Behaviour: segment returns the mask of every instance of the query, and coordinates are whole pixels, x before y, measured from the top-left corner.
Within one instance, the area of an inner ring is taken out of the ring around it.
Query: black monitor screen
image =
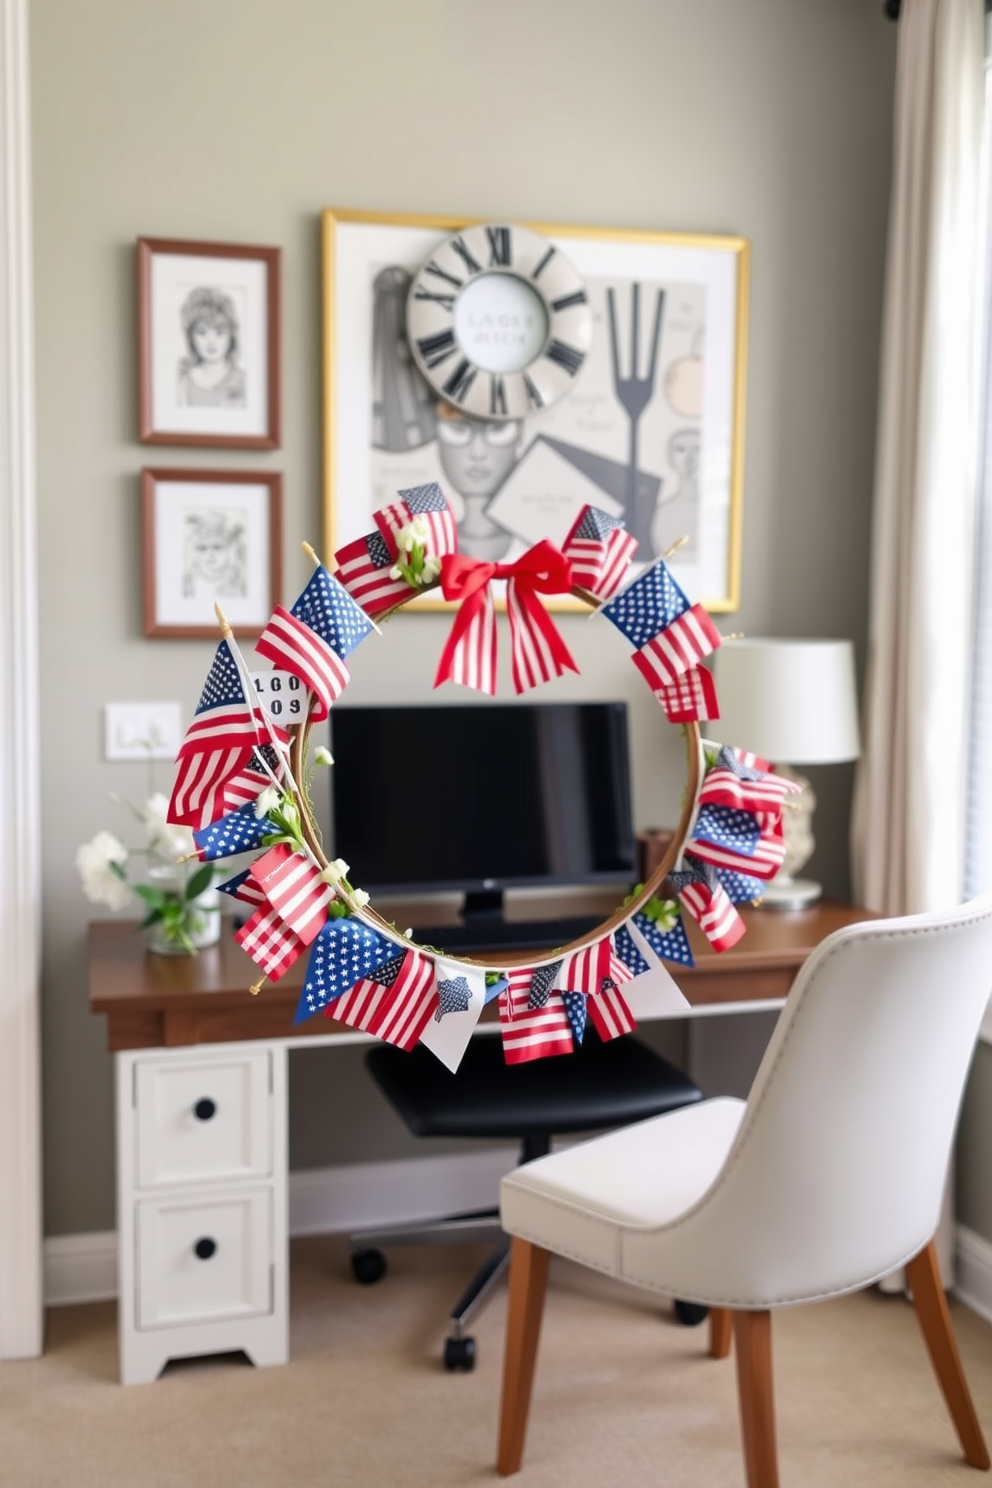
[[[413,889],[474,891],[526,885],[630,882],[634,872],[626,704],[603,703],[334,708],[332,715],[334,853],[351,864],[352,880],[371,891],[400,892]]]

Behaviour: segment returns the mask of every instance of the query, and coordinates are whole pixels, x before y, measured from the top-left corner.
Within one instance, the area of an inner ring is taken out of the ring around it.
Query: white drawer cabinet
[[[170,1358],[242,1349],[258,1364],[287,1362],[287,1227],[286,1048],[279,1044],[252,1043],[175,1048],[117,1055],[118,1106],[119,1292],[122,1383],[153,1380]]]

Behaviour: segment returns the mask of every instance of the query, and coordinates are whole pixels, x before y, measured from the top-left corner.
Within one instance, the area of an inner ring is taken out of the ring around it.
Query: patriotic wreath
[[[731,948],[745,931],[735,904],[753,901],[784,860],[782,805],[793,784],[771,773],[768,762],[734,748],[704,743],[699,723],[720,717],[712,676],[703,661],[722,640],[702,606],[690,603],[662,558],[625,585],[636,543],[617,520],[593,506],[584,507],[560,550],[545,540],[508,565],[480,562],[458,553],[456,523],[436,483],[399,492],[397,500],[374,515],[376,530],[337,551],[334,574],[305,546],[317,569],[291,609],[278,605],[254,649],[275,669],[253,678],[218,607],[223,636],[180,753],[168,818],[193,829],[197,858],[205,862],[256,851],[252,865],[218,887],[251,910],[235,938],[264,974],[252,991],[280,978],[305,953],[309,957],[295,1021],[321,1013],[407,1049],[421,1042],[455,1070],[485,1004],[497,998],[505,1057],[513,1063],[571,1051],[590,1021],[605,1040],[636,1026],[624,988],[657,958],[693,965],[681,911],[693,917],[717,952]],[[591,935],[519,965],[496,968],[421,945],[378,915],[342,860],[326,859],[310,803],[308,782],[314,764],[332,762],[325,749],[308,756],[310,726],[324,719],[349,682],[346,658],[385,618],[436,585],[458,608],[438,665],[435,686],[450,680],[494,695],[498,647],[492,581],[505,580],[514,687],[518,694],[577,667],[539,595],[572,594],[609,619],[633,648],[632,658],[671,722],[685,727],[688,769],[685,803],[673,843],[657,869]],[[262,705],[265,677],[291,686],[296,722]],[[660,897],[666,881],[676,898]]]

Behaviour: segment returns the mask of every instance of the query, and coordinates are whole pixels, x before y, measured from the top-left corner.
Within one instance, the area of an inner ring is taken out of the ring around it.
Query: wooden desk
[[[295,1027],[293,1021],[306,961],[304,956],[280,982],[265,986],[255,998],[247,991],[259,972],[229,934],[194,958],[146,955],[143,939],[132,924],[118,921],[92,923],[89,936],[90,1009],[107,1017],[109,1048],[113,1051],[234,1041],[355,1035],[334,1020],[319,1015]],[[869,918],[867,912],[834,901],[823,901],[807,911],[743,910],[748,932],[733,950],[716,956],[691,921],[686,923],[697,966],[691,969],[673,965],[669,968],[692,1008],[784,1000],[795,974],[811,950],[833,930]],[[397,923],[412,923],[398,915]]]
[[[293,1027],[304,965],[253,997],[248,990],[257,970],[229,935],[194,958],[149,955],[133,924],[107,922],[92,924],[89,941],[90,1009],[107,1017],[109,1046],[115,1053],[117,1105],[118,1295],[121,1378],[125,1384],[153,1380],[169,1358],[243,1349],[257,1364],[285,1362],[288,1356],[288,1197],[287,1082],[289,1047],[369,1041],[369,1037],[319,1015]],[[696,967],[669,969],[697,1014],[779,1006],[804,958],[832,930],[870,917],[848,906],[827,902],[803,912],[745,911],[748,931],[735,950],[716,957],[690,924]],[[417,925],[416,917],[397,916],[397,923]]]

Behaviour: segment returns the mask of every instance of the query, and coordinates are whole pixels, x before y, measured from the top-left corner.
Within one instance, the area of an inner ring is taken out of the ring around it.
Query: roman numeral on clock
[[[473,275],[481,272],[482,267],[475,259],[460,237],[453,237],[450,243],[451,248],[462,260],[469,273]]]
[[[536,409],[538,409],[544,406],[544,399],[540,391],[526,372],[523,372],[523,379],[531,405]]]
[[[564,296],[551,303],[551,309],[556,312],[587,303],[587,296],[584,290],[579,290]]]
[[[463,358],[443,386],[443,393],[453,400],[458,401],[464,398],[476,377],[478,370]]]
[[[444,361],[457,350],[457,346],[453,331],[450,329],[419,339],[417,345],[427,367],[432,369]]]
[[[436,303],[448,311],[452,311],[457,297],[453,294],[433,293],[418,287],[415,292],[414,298],[419,301],[426,301]]]
[[[506,416],[508,412],[505,386],[503,378],[496,374],[491,374],[490,395],[490,413],[494,416]]]
[[[536,281],[555,255],[556,250],[553,246],[549,246],[547,250],[531,273],[532,280]]]
[[[490,267],[497,266],[507,267],[511,262],[511,231],[509,227],[501,226],[487,226],[486,233],[490,250]]]
[[[544,354],[550,360],[573,376],[577,373],[585,358],[583,353],[556,339],[550,342]]]
[[[451,274],[443,269],[432,260],[424,266],[424,274],[430,274],[447,282],[456,288],[460,289],[463,285],[464,281]]]

